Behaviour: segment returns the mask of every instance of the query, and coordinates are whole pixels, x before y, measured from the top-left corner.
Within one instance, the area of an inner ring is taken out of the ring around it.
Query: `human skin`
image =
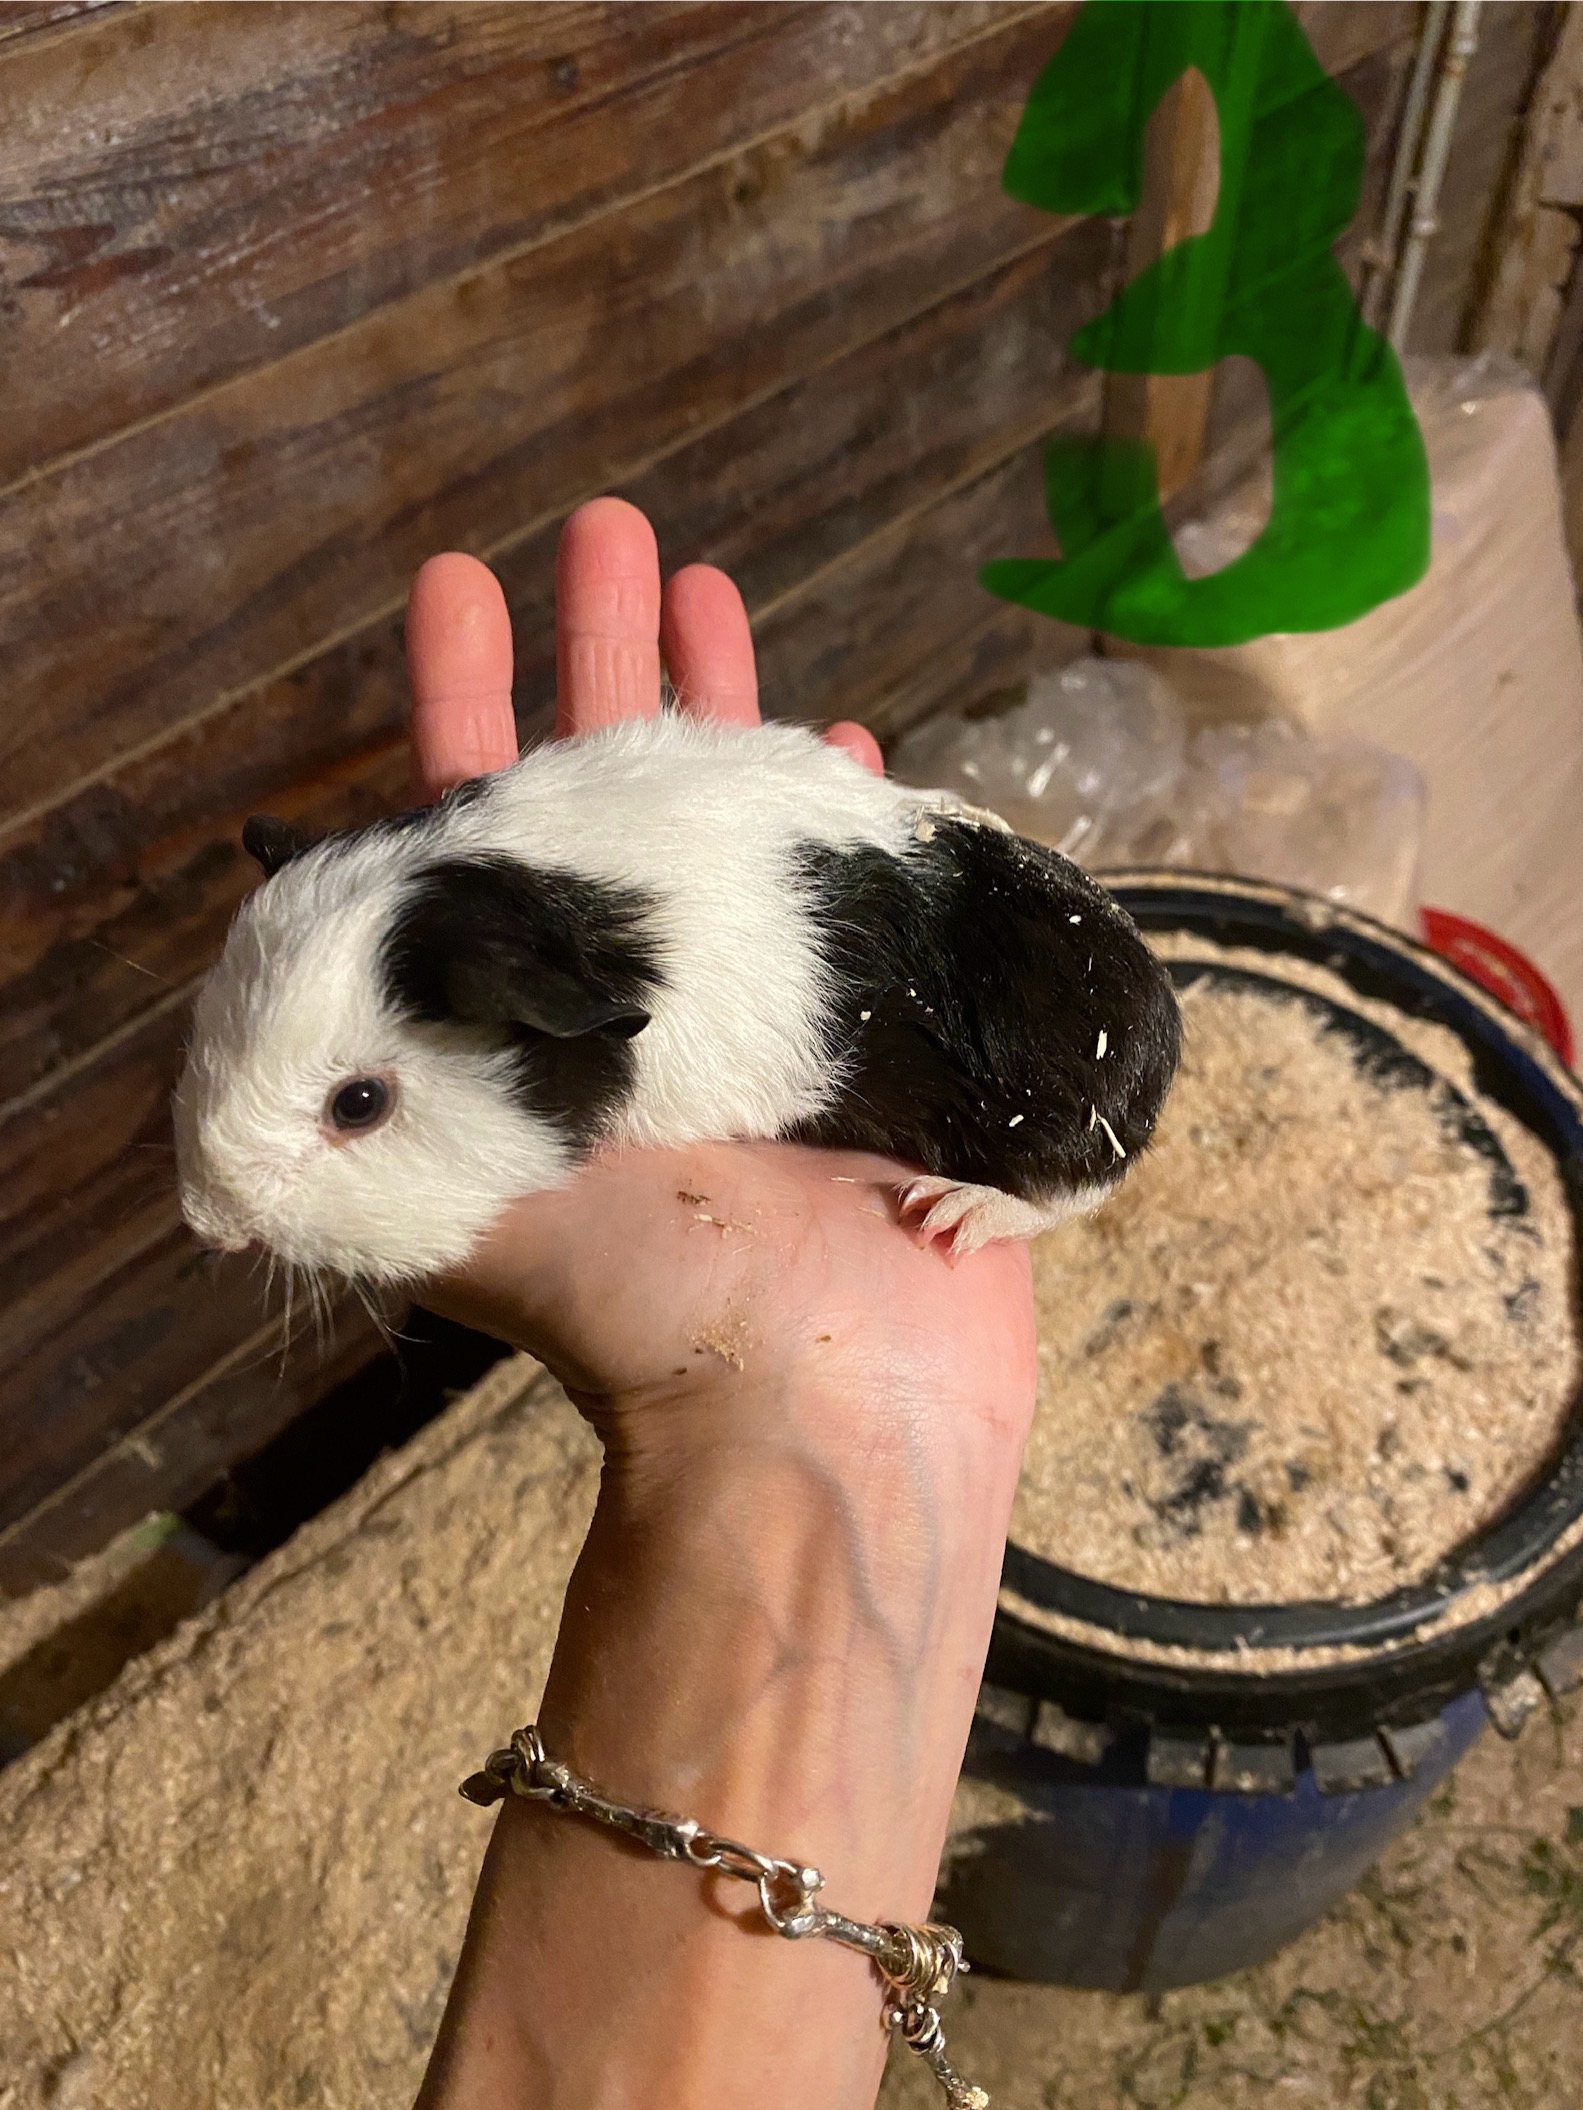
[[[538,1720],[550,1752],[620,1799],[666,1807],[769,1853],[819,1866],[829,1903],[857,1918],[925,1918],[992,1620],[1006,1525],[1035,1393],[1034,1332],[1026,1248],[994,1244],[955,1263],[899,1226],[895,1192],[904,1170],[880,1158],[779,1145],[724,1143],[601,1156],[565,1189],[513,1204],[460,1273],[432,1286],[424,1301],[535,1353],[558,1375],[604,1442],[605,1462],[595,1514],[571,1583]],[[879,1980],[862,1958],[823,1940],[783,1941],[766,1930],[748,1886],[659,1860],[587,1823],[511,1797],[499,1812],[419,2110],[862,2110],[874,2100],[885,2056]],[[558,735],[574,734],[658,709],[661,655],[686,711],[743,724],[758,720],[751,639],[740,596],[722,573],[694,565],[662,587],[653,530],[633,507],[603,498],[567,521],[557,567]],[[434,558],[417,576],[407,616],[415,777],[422,797],[515,758],[509,622],[498,584],[476,559]],[[880,766],[872,739],[855,725],[826,734],[867,766]]]

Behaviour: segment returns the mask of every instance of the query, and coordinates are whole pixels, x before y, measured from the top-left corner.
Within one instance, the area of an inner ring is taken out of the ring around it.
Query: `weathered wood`
[[[119,1531],[153,1511],[183,1509],[209,1490],[222,1473],[275,1437],[317,1399],[366,1364],[379,1348],[380,1338],[359,1306],[338,1307],[331,1336],[323,1353],[306,1344],[282,1362],[265,1334],[243,1340],[230,1359],[185,1392],[177,1392],[128,1436],[99,1438],[74,1476],[55,1481],[39,1501],[0,1530],[0,1595],[18,1595],[60,1577],[67,1564],[98,1549]]]
[[[0,1433],[0,1528],[18,1519],[119,1440],[137,1441],[139,1431],[202,1376],[250,1341],[249,1358],[274,1381],[279,1367],[278,1334],[265,1331],[270,1315],[239,1269],[200,1251],[179,1226],[146,1248],[132,1251],[75,1306],[51,1297],[45,1323],[16,1328],[27,1336],[8,1351],[0,1385],[5,1411]]]
[[[1389,46],[1412,42],[1423,16],[1419,0],[1298,0],[1294,10],[1320,63],[1333,74],[1343,75],[1364,59]]]
[[[212,953],[252,873],[236,842],[244,815],[267,806],[316,828],[356,824],[403,795],[400,741],[404,704],[399,623],[387,620],[127,765],[30,828],[0,859],[0,1104],[85,1051],[193,975]],[[1089,378],[1064,364],[1063,342],[1096,307],[1108,237],[1099,223],[1083,223],[677,452],[622,488],[655,519],[669,567],[700,559],[725,565],[758,611],[927,496],[998,459],[1028,433],[1070,421],[1091,399]],[[497,559],[519,634],[518,703],[525,734],[550,704],[554,523]],[[833,712],[832,700],[806,692],[791,707],[813,718]]]
[[[1364,55],[1343,77],[1342,84],[1359,107],[1365,122],[1367,152],[1358,210],[1334,253],[1357,291],[1362,284],[1367,251],[1380,226],[1395,147],[1395,129],[1414,49],[1410,33]],[[1251,361],[1236,359],[1223,362],[1216,375],[1201,465],[1180,488],[1167,517],[1175,520],[1195,517],[1252,468],[1256,454],[1269,448],[1268,403],[1264,380]],[[1396,10],[1382,6],[1369,11],[1383,16]]]
[[[374,810],[357,788],[371,770],[381,799],[399,795],[400,760],[392,754],[402,709],[397,630],[385,622],[236,704],[99,781],[16,836],[0,866],[0,1104],[190,977],[212,948],[249,875],[235,847],[240,818],[263,803],[284,804],[320,825],[351,825]],[[1026,416],[1031,397],[1006,387],[1007,361],[1025,383],[1038,347],[1036,314],[1014,325],[995,321],[993,293],[980,317],[970,290],[965,316],[930,309],[918,338],[904,328],[892,353],[884,337],[622,486],[658,517],[671,563],[703,556],[737,569],[755,606],[921,487],[928,473],[958,473],[936,448],[918,449],[916,435],[949,434],[985,410],[974,445]],[[524,706],[543,700],[531,687],[547,670],[548,607],[547,534],[501,560],[525,640]],[[1070,279],[1073,299],[1043,323],[1054,345],[1077,323],[1102,265],[1095,227],[1072,233],[1048,262],[1053,281]],[[978,370],[942,371],[930,338],[939,331],[983,328]],[[866,465],[878,430],[896,458],[914,460],[904,479]],[[803,493],[792,515],[784,507],[788,476]],[[1012,272],[1045,268],[1033,259]]]
[[[1093,650],[1094,633],[1038,616],[1030,610],[1000,605],[979,622],[965,621],[958,634],[895,685],[869,715],[867,723],[887,747],[909,729],[945,710],[967,715],[1008,707],[1020,699],[1029,677],[1065,666]]]
[[[828,102],[930,59],[1016,10],[967,0],[866,9],[849,6],[429,4],[151,7],[98,23],[67,52],[18,53],[0,85],[7,107],[29,115],[0,138],[0,260],[13,300],[5,330],[9,412],[0,440],[0,483],[286,354],[424,286],[528,245]]]
[[[9,634],[4,776],[16,821],[0,872],[0,1096],[25,1095],[0,1137],[0,1268],[9,1296],[0,1366],[0,1589],[23,1587],[148,1508],[186,1502],[373,1349],[365,1321],[344,1322],[329,1368],[294,1355],[279,1379],[258,1294],[240,1265],[198,1256],[175,1220],[166,1110],[186,995],[252,875],[234,844],[242,815],[266,805],[323,825],[354,824],[401,798],[405,771],[398,603],[413,563],[444,542],[493,549],[523,638],[517,698],[525,731],[542,722],[551,684],[549,579],[558,515],[592,488],[621,488],[656,518],[666,562],[723,561],[748,592],[770,712],[863,716],[885,733],[947,700],[972,701],[1078,649],[1081,639],[983,595],[974,574],[987,556],[1047,550],[1037,435],[1095,412],[1095,382],[1064,367],[1061,345],[1097,303],[1109,238],[1100,224],[1066,229],[999,196],[999,163],[1027,88],[1071,11],[863,10],[856,37],[892,36],[891,78],[808,119],[808,83],[737,152],[691,142],[691,174],[631,176],[649,140],[550,152],[604,109],[682,108],[687,85],[642,62],[696,13],[717,83],[774,37],[809,34],[847,10],[652,8],[618,51],[610,10],[566,9],[597,61],[558,107],[536,75],[548,183],[502,206],[463,149],[457,112],[483,112],[494,89],[468,69],[469,38],[502,37],[507,72],[553,11],[487,8],[378,14],[384,72],[336,133],[352,167],[372,169],[403,127],[439,126],[482,187],[380,230],[358,310],[352,201],[305,192],[309,125],[263,188],[289,201],[253,254],[294,352],[37,479],[0,510],[0,632]],[[212,190],[168,131],[180,84],[128,150],[117,183],[162,140],[166,191],[125,209],[92,263],[155,246],[160,213],[221,229],[258,174],[218,154]],[[1314,38],[1353,38],[1400,32],[1397,7],[1324,9]],[[374,9],[298,10],[312,52],[377,22]],[[398,52],[400,25],[473,16],[425,61]],[[333,342],[309,342],[315,270],[345,326]],[[147,290],[132,270],[101,314]],[[914,12],[936,45],[901,49]],[[18,76],[26,46],[0,61],[0,90]],[[202,314],[225,274],[192,292]],[[390,85],[406,64],[407,118]],[[445,242],[482,245],[458,266]],[[112,346],[104,385],[124,386]]]
[[[0,1127],[0,1278],[6,1283],[2,1360],[14,1362],[30,1342],[64,1320],[131,1255],[165,1237],[176,1222],[175,1180],[167,1102],[180,1068],[187,1007],[174,1003],[146,1018],[120,1039],[107,1045],[57,1093]]]
[[[124,11],[124,0],[7,0],[7,4],[0,5],[0,56],[11,57],[26,43],[35,48],[46,35],[84,26],[86,17]]]
[[[1546,377],[1574,273],[1583,200],[1583,13],[1568,8],[1524,122],[1519,160],[1494,245],[1496,271],[1474,321],[1472,339],[1475,349],[1503,351],[1524,361],[1536,377]],[[1553,406],[1558,406],[1558,390],[1547,389]],[[1575,326],[1565,333],[1570,340],[1578,336]]]
[[[1495,273],[1494,241],[1521,149],[1522,124],[1540,69],[1552,9],[1533,0],[1510,0],[1483,8],[1479,21],[1479,45],[1469,65],[1458,108],[1450,155],[1437,207],[1438,230],[1429,247],[1407,345],[1410,352],[1445,353],[1466,349],[1471,328]]]
[[[1142,189],[1128,229],[1127,279],[1134,279],[1183,241],[1208,232],[1215,216],[1220,176],[1220,136],[1215,99],[1204,75],[1193,67],[1166,91],[1145,130]],[[1186,482],[1201,459],[1214,379],[1213,369],[1194,374],[1112,372],[1106,379],[1105,430],[1115,438],[1153,446],[1160,498],[1168,501]]]
[[[952,650],[983,623],[996,604],[976,581],[981,563],[1007,554],[1056,555],[1045,514],[1040,446],[1031,443],[983,474],[870,538],[846,559],[784,597],[755,628],[763,702],[768,715],[799,715],[798,699],[809,694],[826,695],[840,712],[890,729],[893,698],[936,653]]]
[[[1001,196],[997,175],[1028,83],[1048,50],[1055,16],[1042,14],[952,53],[933,68],[846,104],[813,127],[783,133],[482,275],[421,293],[0,500],[0,655],[7,668],[8,713],[0,737],[5,812],[50,799],[130,746],[171,732],[196,712],[395,605],[416,562],[439,545],[486,548],[640,466],[686,431],[717,423],[1051,231],[1046,218]]]

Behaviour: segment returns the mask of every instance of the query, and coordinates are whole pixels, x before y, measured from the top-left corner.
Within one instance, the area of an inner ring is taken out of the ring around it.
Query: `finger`
[[[556,572],[557,737],[564,737],[628,719],[656,715],[660,699],[659,621],[661,596],[657,545],[650,523],[638,509],[622,500],[605,496],[579,507],[568,519],[561,533]]]
[[[465,779],[510,765],[519,752],[511,696],[513,661],[510,622],[501,586],[486,565],[464,553],[448,553],[429,559],[416,574],[409,596],[405,630],[408,676],[412,699],[410,726],[414,790],[425,802]]]
[[[699,563],[682,569],[668,582],[663,595],[660,636],[663,659],[681,711],[698,718],[739,725],[759,723],[758,692],[753,645],[746,611],[739,591],[723,571]]]
[[[850,721],[840,721],[828,727],[823,736],[827,743],[842,750],[876,776],[884,776],[884,764],[881,750],[874,736],[863,725]]]

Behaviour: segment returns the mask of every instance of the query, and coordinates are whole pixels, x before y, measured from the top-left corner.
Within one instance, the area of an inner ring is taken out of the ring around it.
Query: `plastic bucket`
[[[973,1961],[1020,1976],[1081,1986],[1152,1990],[1201,1981],[1264,1960],[1323,1913],[1358,1879],[1490,1720],[1510,1736],[1542,1702],[1583,1680],[1583,1400],[1550,1469],[1511,1507],[1423,1581],[1370,1604],[1200,1605],[1129,1593],[1064,1570],[1014,1544],[1007,1546],[1001,1600],[964,1774],[1013,1798],[1017,1814],[958,1833],[942,1878],[942,1912],[963,1930]],[[1323,965],[1359,995],[1449,1028],[1469,1050],[1479,1089],[1543,1141],[1560,1168],[1583,1253],[1583,1090],[1542,1039],[1443,958],[1383,925],[1287,888],[1205,875],[1126,874],[1107,882],[1145,931],[1183,930],[1264,956],[1256,977],[1280,984],[1283,959]],[[1278,1669],[1249,1670],[1248,1651],[1281,1649]],[[1185,961],[1171,968],[1180,981],[1206,970]]]

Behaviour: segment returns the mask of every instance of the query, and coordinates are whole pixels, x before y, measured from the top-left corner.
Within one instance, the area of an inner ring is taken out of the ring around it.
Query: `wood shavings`
[[[1364,1004],[1316,970],[1349,1010],[1368,1012],[1467,1096],[1526,1193],[1526,1211],[1492,1209],[1492,1159],[1459,1128],[1449,1093],[1366,1072],[1311,1005],[1204,982],[1189,989],[1184,1064],[1152,1148],[1105,1211],[1034,1242],[1042,1392],[1012,1524],[1013,1540],[1067,1567],[1117,1586],[1197,1602],[1370,1601],[1419,1578],[1519,1498],[1561,1442],[1582,1374],[1571,1220],[1555,1166],[1540,1143],[1502,1110],[1474,1098],[1467,1053],[1451,1034]]]
[[[1110,1122],[1103,1116],[1097,1114],[1097,1108],[1090,1109],[1109,1141],[1117,1161],[1124,1161],[1127,1157],[1127,1153]]]
[[[1102,1027],[1098,1033],[1095,1054],[1095,1060],[1101,1060],[1105,1057],[1108,1046],[1108,1031]]]
[[[742,1314],[727,1310],[721,1317],[700,1328],[691,1343],[695,1354],[707,1353],[716,1356],[738,1372],[745,1368],[745,1351],[748,1344],[748,1330]]]

